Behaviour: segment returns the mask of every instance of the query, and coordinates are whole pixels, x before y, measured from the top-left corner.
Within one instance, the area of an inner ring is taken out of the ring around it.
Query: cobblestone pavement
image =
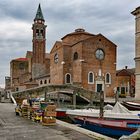
[[[96,139],[87,136],[71,129],[62,126],[58,124],[57,124],[53,126],[42,126],[41,124],[33,122],[32,121],[15,115],[14,108],[16,107],[12,104],[8,103],[0,103],[0,140],[94,140]]]

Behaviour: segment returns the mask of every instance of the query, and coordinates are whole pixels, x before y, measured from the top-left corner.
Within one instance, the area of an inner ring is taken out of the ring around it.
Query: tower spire
[[[43,15],[41,8],[40,3],[39,4],[36,15],[34,21],[39,20],[45,21]]]

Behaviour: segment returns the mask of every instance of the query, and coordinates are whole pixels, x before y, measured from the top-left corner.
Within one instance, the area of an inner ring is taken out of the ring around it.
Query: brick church
[[[116,54],[117,46],[111,41],[101,34],[96,35],[91,33],[86,32],[84,29],[78,28],[73,32],[68,34],[61,38],[61,41],[56,41],[50,52],[51,53],[46,53],[46,27],[45,22],[42,11],[39,4],[32,28],[33,32],[32,47],[32,52],[27,51],[25,58],[21,58],[13,59],[10,63],[10,69],[11,83],[12,91],[18,91],[38,86],[42,86],[50,84],[58,85],[59,84],[72,84],[76,86],[79,86],[83,88],[92,90],[96,92],[103,90],[106,96],[113,96],[114,94],[113,90],[116,86]]]

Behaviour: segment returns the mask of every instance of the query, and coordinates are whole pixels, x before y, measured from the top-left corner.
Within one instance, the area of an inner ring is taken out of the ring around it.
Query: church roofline
[[[116,47],[118,46],[104,36],[100,33],[98,34],[93,36],[79,41],[74,44],[71,45],[71,47],[81,42],[87,41],[87,40],[91,39],[95,39],[99,36],[102,36],[103,37],[112,44]]]
[[[28,61],[28,59],[26,58],[17,58],[15,59],[14,59],[10,62],[15,61]]]
[[[85,31],[85,30],[81,28],[77,28],[79,29],[75,29],[75,32],[70,33],[61,38],[61,40],[62,40],[68,36],[76,35],[80,34],[91,35],[89,36],[94,36],[96,35],[86,32]]]
[[[138,7],[133,11],[130,13],[134,15],[140,14],[140,6]]]

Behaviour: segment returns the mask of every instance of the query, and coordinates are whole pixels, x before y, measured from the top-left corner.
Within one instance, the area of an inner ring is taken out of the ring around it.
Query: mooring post
[[[45,102],[47,102],[47,89],[44,89],[45,95],[44,93],[45,98],[44,96]]]
[[[103,111],[104,103],[104,92],[102,91],[100,91],[100,118],[103,118],[104,114],[104,109]]]
[[[115,94],[115,103],[117,103],[119,98],[118,91],[116,91]]]
[[[57,107],[60,107],[60,94],[61,93],[57,92]]]
[[[76,93],[77,92],[73,91],[73,107],[75,110],[76,106]]]
[[[90,106],[93,106],[93,92],[90,92]]]

